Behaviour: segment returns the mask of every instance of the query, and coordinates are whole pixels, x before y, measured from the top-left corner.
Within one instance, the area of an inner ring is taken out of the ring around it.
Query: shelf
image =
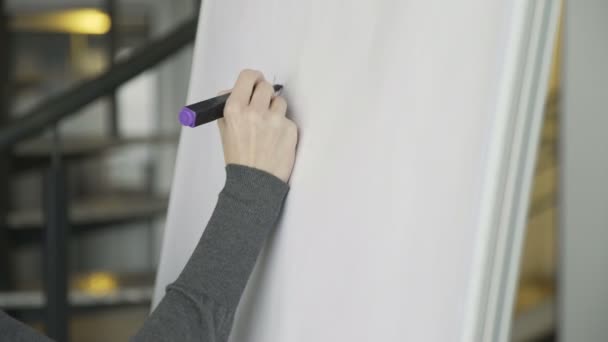
[[[74,291],[70,292],[69,297],[70,305],[75,308],[113,306],[122,305],[129,305],[150,304],[153,294],[153,286],[146,287],[136,287],[122,288],[114,292],[102,295],[91,294],[84,291]],[[3,310],[35,310],[42,309],[45,301],[43,294],[39,291],[17,291],[15,292],[0,292],[0,308]]]
[[[123,137],[119,138],[107,137],[75,136],[66,136],[61,138],[61,153],[63,158],[69,161],[88,158],[99,155],[114,148],[130,145],[141,144],[170,144],[177,143],[178,139],[178,135],[174,134],[168,135],[158,135],[135,137]],[[28,140],[17,145],[13,153],[13,162],[16,170],[24,170],[44,166],[49,163],[51,154],[53,149],[53,141],[49,138],[39,138],[32,140]]]
[[[74,234],[90,229],[140,221],[162,216],[166,213],[168,201],[166,196],[154,196],[143,194],[128,194],[116,194],[102,195],[86,199],[76,200],[72,203],[69,209],[70,227]],[[10,211],[7,220],[10,236],[18,241],[39,239],[45,223],[42,210],[37,208]]]
[[[70,280],[70,286],[69,301],[72,308],[79,309],[109,307],[124,305],[150,304],[153,294],[154,272],[126,273],[116,273],[104,271],[95,271],[71,275]],[[32,284],[22,284],[21,288],[15,291],[0,292],[0,309],[7,310],[35,310],[41,310],[45,304],[45,300],[39,281]]]

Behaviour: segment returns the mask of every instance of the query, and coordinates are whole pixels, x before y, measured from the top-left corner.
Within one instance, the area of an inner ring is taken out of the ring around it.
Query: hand
[[[285,182],[289,180],[295,160],[295,152],[298,136],[297,125],[285,117],[287,106],[285,99],[280,96],[275,96],[273,86],[265,80],[261,72],[252,70],[243,70],[239,75],[231,94],[228,99],[224,111],[224,118],[218,120],[226,164],[237,164],[255,168],[268,172]]]

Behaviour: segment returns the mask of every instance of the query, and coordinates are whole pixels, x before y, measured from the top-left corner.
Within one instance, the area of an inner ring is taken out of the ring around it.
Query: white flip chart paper
[[[282,217],[257,264],[238,310],[231,341],[284,341],[454,341],[478,338],[478,308],[485,305],[482,296],[491,267],[486,261],[493,229],[484,217],[496,213],[486,202],[500,193],[495,171],[508,140],[499,132],[511,116],[499,108],[506,94],[522,84],[504,75],[520,64],[524,20],[515,20],[532,11],[521,1],[472,1],[206,0],[202,5],[189,96],[191,102],[202,100],[232,86],[239,71],[244,68],[261,69],[269,79],[285,85],[289,116],[299,125],[300,135],[296,163]],[[213,124],[182,131],[155,295],[156,303],[162,297],[166,285],[176,279],[204,230],[224,181],[224,163],[217,125]]]

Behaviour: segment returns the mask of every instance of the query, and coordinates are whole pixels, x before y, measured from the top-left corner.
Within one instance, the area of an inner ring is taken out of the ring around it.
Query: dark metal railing
[[[24,139],[40,133],[51,125],[70,115],[95,100],[112,92],[118,87],[134,77],[156,65],[192,42],[195,36],[197,19],[190,19],[176,28],[170,33],[149,43],[144,47],[135,51],[132,55],[124,60],[116,62],[108,71],[95,78],[77,84],[70,89],[51,98],[41,103],[24,115],[0,129],[0,149],[10,146]]]
[[[44,179],[43,195],[45,206],[44,214],[47,228],[45,232],[44,289],[46,300],[45,316],[46,320],[46,330],[48,337],[61,342],[69,340],[68,318],[69,320],[68,286],[69,270],[68,253],[69,228],[67,206],[67,190],[65,169],[62,162],[60,137],[57,124],[53,128],[53,149],[51,157],[51,162]]]
[[[11,167],[10,163],[11,159],[8,150],[0,148],[0,290],[5,290],[9,289],[12,282],[10,271],[11,255],[9,248],[7,229],[7,216],[9,207],[8,198],[8,194],[10,190],[9,175]],[[6,1],[0,0],[0,82],[5,82],[0,84],[0,127],[8,121],[9,114],[10,100],[8,82],[10,75],[10,68],[11,62],[10,49],[12,46],[8,32],[8,17],[4,10]]]
[[[117,16],[117,0],[105,0],[104,6],[111,21],[113,23],[106,35],[107,51],[109,65],[113,67],[118,47]],[[118,106],[117,102],[116,91],[114,90],[108,95],[109,109],[109,132],[112,137],[118,137],[119,133],[118,112]]]

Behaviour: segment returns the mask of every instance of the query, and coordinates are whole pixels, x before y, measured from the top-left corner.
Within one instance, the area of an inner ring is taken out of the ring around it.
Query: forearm
[[[268,235],[275,224],[281,209],[284,198],[288,190],[287,184],[266,172],[238,165],[228,165],[226,184],[219,196],[217,205],[201,239],[177,281],[167,287],[167,294],[136,336],[133,341],[193,341],[218,342],[227,340],[230,330],[234,313],[257,258]]]

